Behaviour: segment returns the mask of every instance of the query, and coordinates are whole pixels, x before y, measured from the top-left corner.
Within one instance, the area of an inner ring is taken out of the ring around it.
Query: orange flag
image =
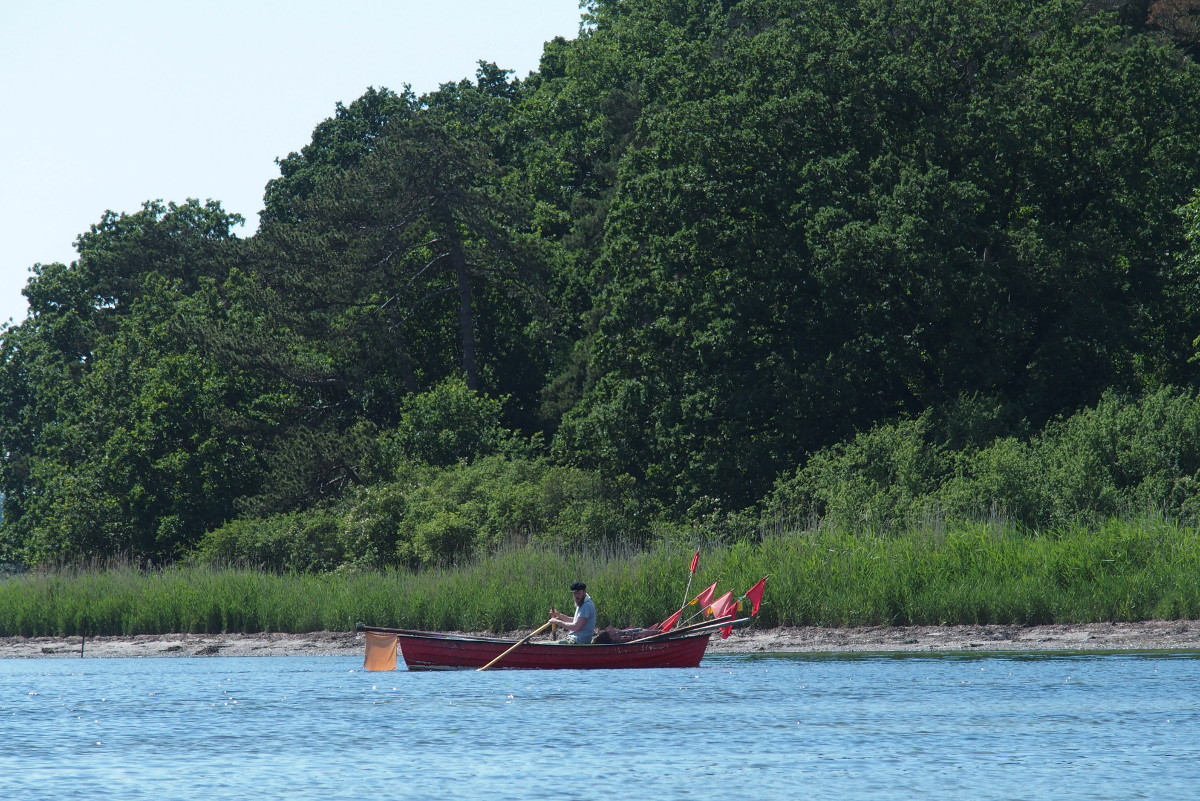
[[[388,671],[395,670],[397,662],[398,639],[395,635],[372,632],[365,632],[365,648],[364,669],[368,671]]]
[[[752,602],[752,607],[751,616],[756,615],[760,609],[762,596],[765,586],[766,577],[764,575],[751,589],[747,591],[744,597]]]

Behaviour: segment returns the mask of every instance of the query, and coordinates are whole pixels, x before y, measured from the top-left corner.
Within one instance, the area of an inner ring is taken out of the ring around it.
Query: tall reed
[[[53,636],[337,630],[350,630],[357,620],[376,625],[439,630],[504,631],[534,628],[546,620],[550,606],[571,611],[570,581],[585,580],[598,607],[600,625],[646,625],[662,619],[711,583],[740,596],[763,575],[770,575],[758,625],[871,625],[1083,622],[1200,618],[1200,531],[1146,518],[1035,534],[999,524],[931,528],[884,536],[825,529],[778,530],[758,542],[703,547],[697,571],[687,592],[692,545],[659,545],[648,550],[614,548],[567,552],[531,546],[504,548],[490,558],[452,568],[311,574],[282,574],[237,567],[182,566],[150,571],[127,565],[40,571],[0,578],[0,635]]]

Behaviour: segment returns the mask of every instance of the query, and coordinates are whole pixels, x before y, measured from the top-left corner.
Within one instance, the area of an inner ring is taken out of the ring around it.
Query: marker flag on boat
[[[659,625],[658,627],[663,634],[671,630],[677,623],[682,613],[682,609],[675,612]]]
[[[765,576],[744,594],[743,598],[752,601],[752,606],[751,616],[756,615],[759,611],[767,577]]]
[[[732,600],[732,598],[724,610],[723,615],[731,615],[736,618],[741,606],[740,600]],[[733,628],[732,620],[729,625],[725,626],[720,629],[720,633],[722,640],[727,638],[731,635]]]
[[[715,582],[704,590],[689,602],[689,605],[695,605],[699,604],[702,609],[707,607],[711,604],[717,586],[717,582]]]
[[[743,607],[742,601],[749,600],[752,604],[751,616],[756,615],[759,610],[767,576],[765,576],[740,598],[735,601],[731,601],[723,610],[725,615],[737,615],[742,611]],[[728,638],[731,634],[733,627],[732,623],[720,629],[722,639]]]
[[[395,670],[397,662],[398,639],[395,635],[372,632],[365,632],[365,648],[364,669],[368,671],[390,671]]]
[[[692,574],[696,572],[698,565],[698,560],[701,551],[697,550],[692,558],[689,569]]]
[[[732,591],[728,591],[710,606],[708,610],[714,618],[721,618],[728,614],[730,608],[734,603]]]

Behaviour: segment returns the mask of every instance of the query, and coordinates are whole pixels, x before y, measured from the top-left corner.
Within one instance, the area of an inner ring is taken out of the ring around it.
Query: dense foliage
[[[116,554],[165,563],[188,554],[299,570],[448,563],[511,542],[645,542],[684,530],[733,539],[816,519],[877,531],[947,520],[1005,519],[1033,529],[1148,512],[1188,520],[1200,513],[1200,408],[1195,339],[1200,333],[1200,84],[1192,1],[1127,2],[1054,0],[591,0],[577,39],[547,42],[539,70],[520,80],[494,64],[424,96],[373,87],[315,128],[310,145],[280,160],[257,233],[241,239],[219,204],[149,202],[135,214],[108,213],[77,240],[78,261],[37,266],[26,290],[29,318],[4,330],[0,354],[0,561],[46,562]]]

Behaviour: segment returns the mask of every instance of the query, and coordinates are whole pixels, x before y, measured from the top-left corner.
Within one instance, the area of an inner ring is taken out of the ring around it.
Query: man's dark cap
[[[572,591],[586,591],[586,585],[582,582],[576,581],[569,586]]]

